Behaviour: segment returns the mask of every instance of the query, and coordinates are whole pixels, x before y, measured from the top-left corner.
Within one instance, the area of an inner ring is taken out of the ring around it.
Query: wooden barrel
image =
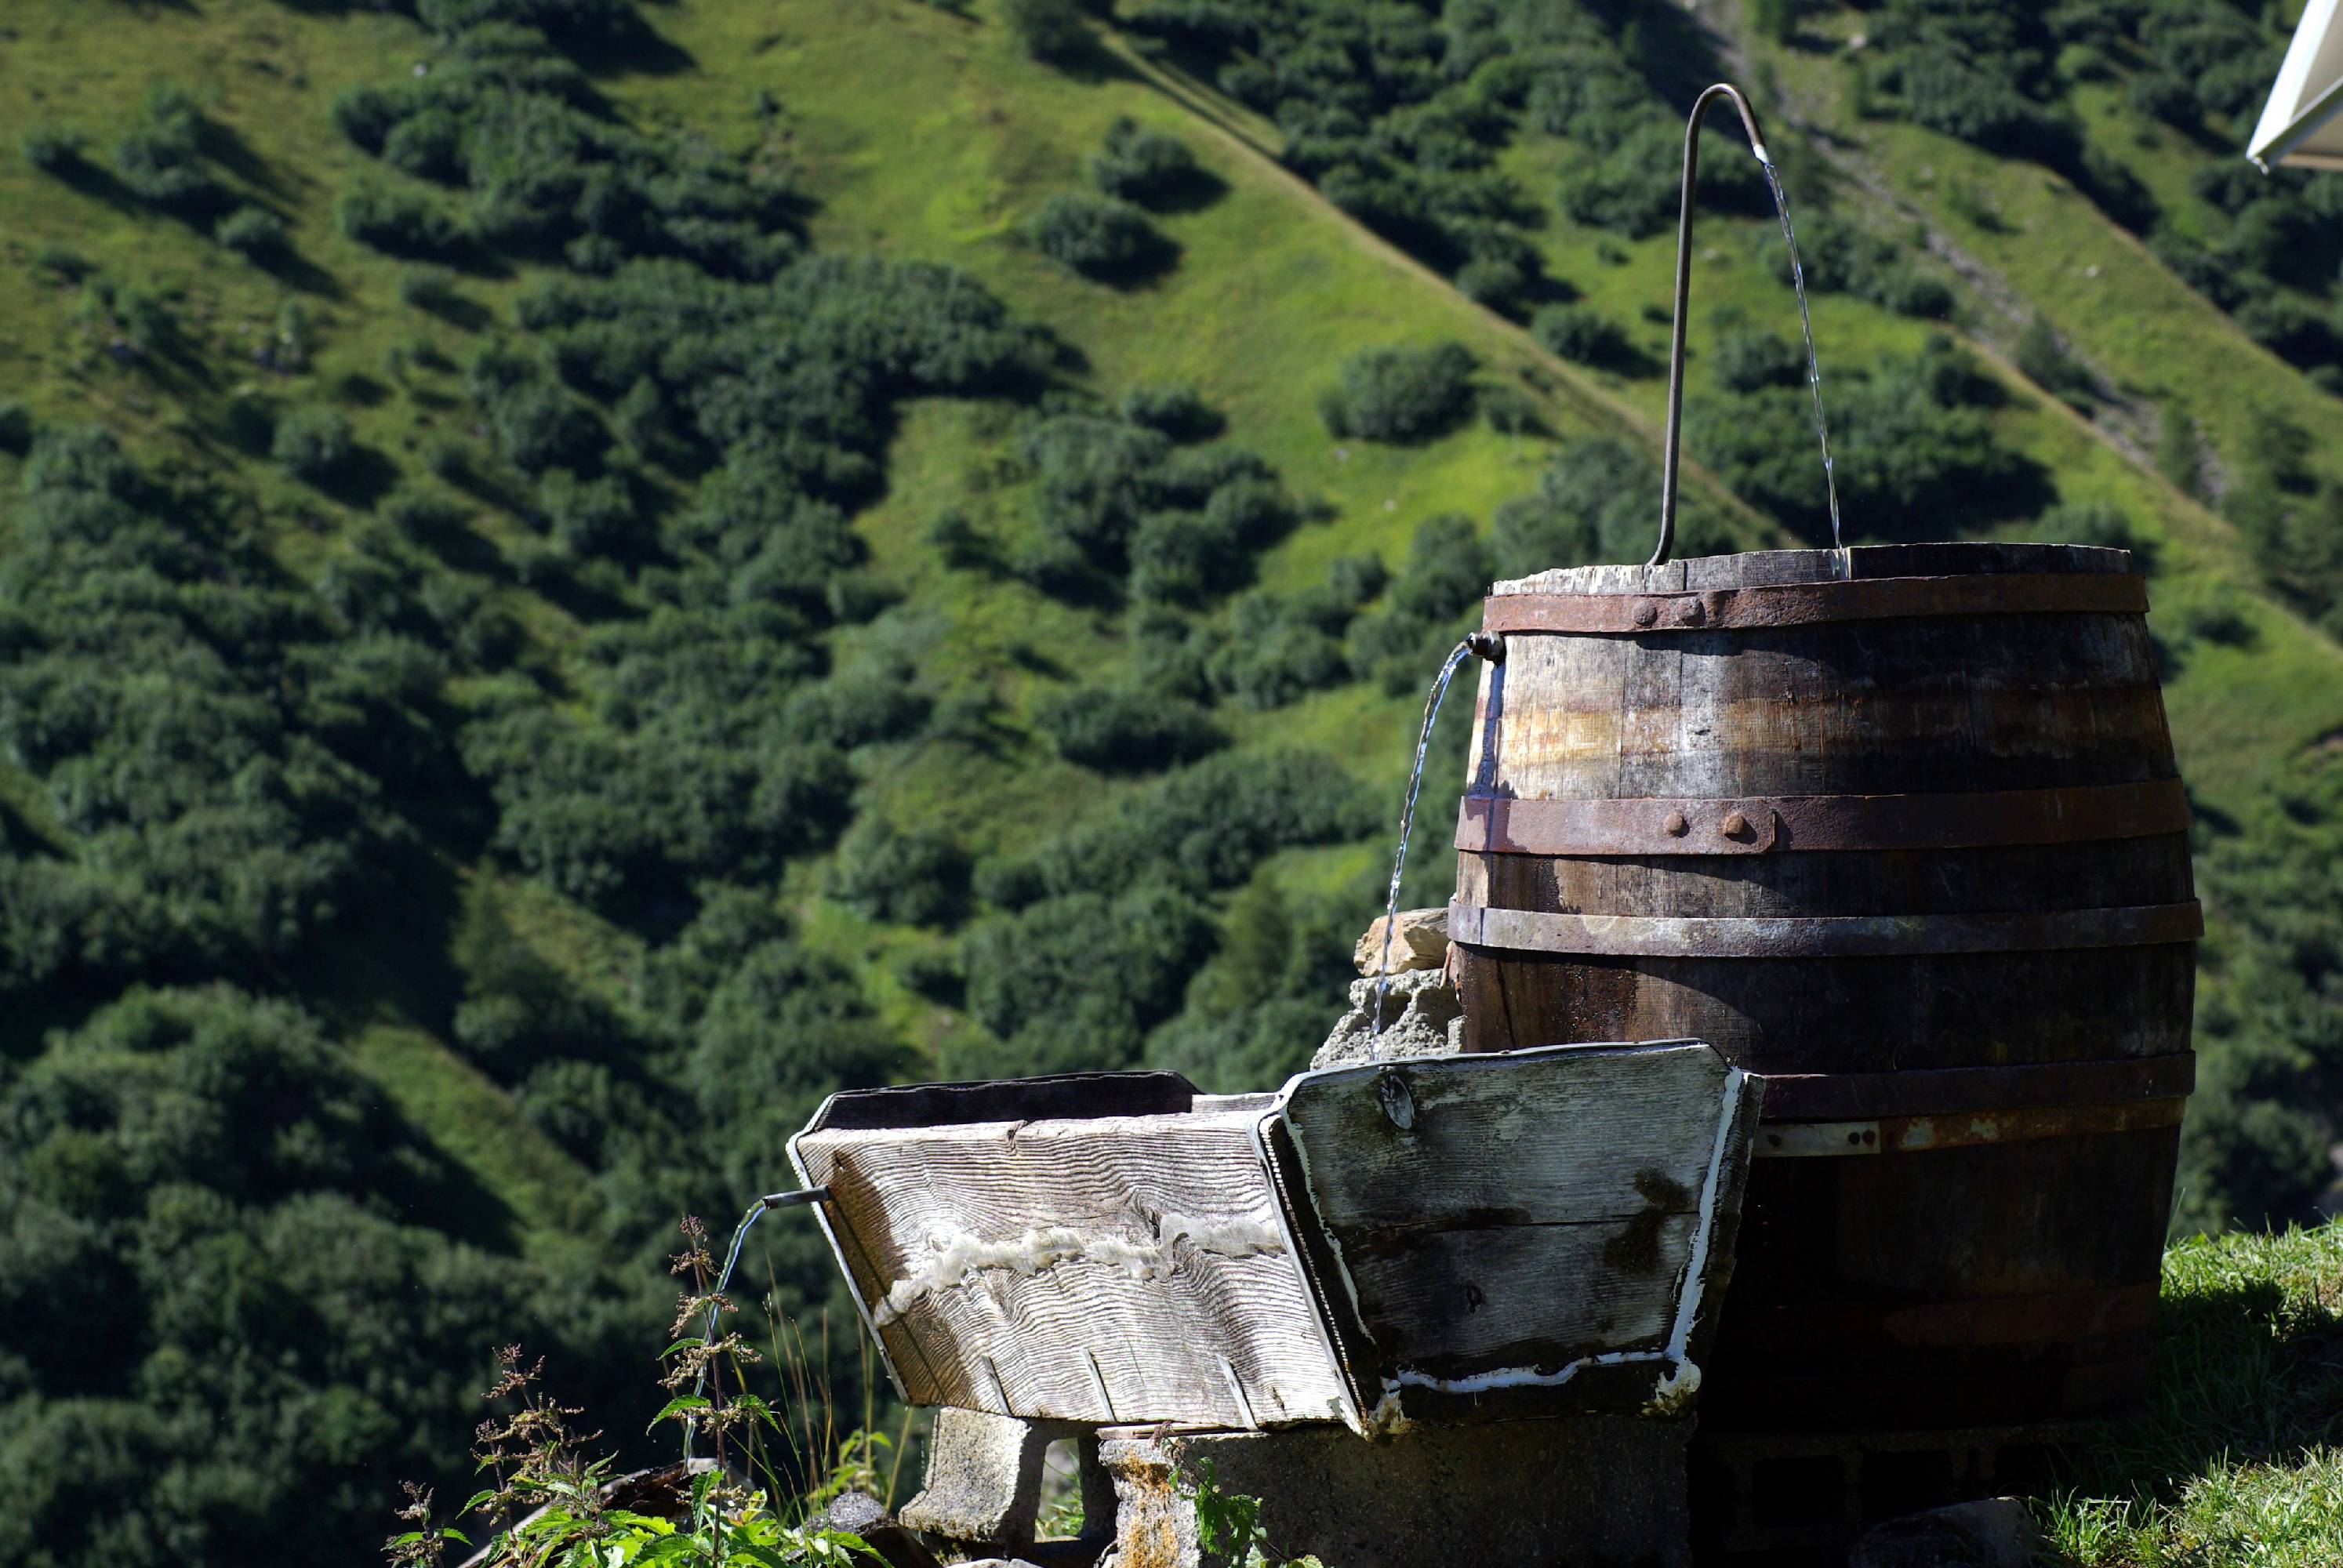
[[[1581,1040],[1701,1038],[1767,1081],[1736,1266],[1704,1395],[1704,1418],[1729,1428],[1857,1431],[2027,1423],[2119,1410],[2140,1396],[2186,1093],[2196,938],[2187,823],[2147,627],[2145,585],[2122,551],[2078,547],[1976,543],[1780,552],[1554,571],[1494,588],[1483,620],[1503,658],[1483,667],[1451,920],[1469,1051]]]

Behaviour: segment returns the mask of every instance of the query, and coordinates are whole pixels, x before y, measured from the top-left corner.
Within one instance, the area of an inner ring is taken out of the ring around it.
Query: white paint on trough
[[[1242,1218],[1210,1220],[1167,1212],[1156,1221],[1152,1238],[1143,1240],[1113,1231],[1070,1226],[1035,1227],[1013,1238],[989,1240],[967,1231],[930,1235],[930,1259],[913,1273],[893,1282],[870,1315],[875,1325],[882,1328],[900,1319],[920,1302],[943,1291],[973,1286],[986,1271],[1005,1271],[1028,1279],[1063,1264],[1080,1262],[1118,1269],[1139,1280],[1155,1280],[1177,1264],[1175,1246],[1183,1241],[1198,1251],[1228,1258],[1284,1254],[1288,1246],[1269,1219]]]

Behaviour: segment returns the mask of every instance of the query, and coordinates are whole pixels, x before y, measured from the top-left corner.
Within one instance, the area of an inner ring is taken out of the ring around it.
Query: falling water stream
[[[1390,952],[1413,819],[1431,736],[1442,701],[1457,668],[1472,653],[1470,642],[1460,642],[1446,658],[1430,691],[1400,820],[1398,846],[1387,894],[1387,909],[1370,1035],[1379,1035],[1383,1025],[1385,995],[1388,983]]]
[[[1761,150],[1758,157],[1775,204],[1789,256],[1807,361],[1815,426],[1825,474],[1833,550],[1840,552],[1838,566],[1843,576],[1847,565],[1842,542],[1840,512],[1835,494],[1834,467],[1828,445],[1827,426],[1820,387],[1818,365],[1800,257],[1785,194],[1775,166]]]

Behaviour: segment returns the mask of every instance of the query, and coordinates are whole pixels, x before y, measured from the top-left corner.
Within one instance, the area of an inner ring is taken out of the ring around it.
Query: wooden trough
[[[1302,1072],[1275,1093],[1213,1097],[1172,1072],[1135,1072],[842,1092],[829,1099],[789,1149],[800,1180],[828,1194],[816,1209],[866,1324],[905,1401],[1042,1420],[1242,1429],[1338,1422],[1367,1435],[1409,1422],[1684,1408],[1692,1396],[1731,1260],[1760,1085],[1703,1042],[1673,1041],[1415,1059]]]

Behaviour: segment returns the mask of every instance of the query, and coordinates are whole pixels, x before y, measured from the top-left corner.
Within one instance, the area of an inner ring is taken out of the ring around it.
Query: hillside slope
[[[1379,893],[1423,688],[1494,575],[1648,549],[1671,259],[1675,106],[1699,75],[1747,58],[1803,227],[1850,538],[1985,533],[2127,542],[2149,553],[2176,737],[2200,811],[2208,910],[2206,1094],[2191,1130],[2186,1225],[2302,1212],[2327,1179],[2338,787],[2323,762],[2343,726],[2343,665],[2315,587],[2272,569],[2268,517],[2315,544],[2338,402],[2040,165],[1892,118],[1839,117],[1829,45],[1861,19],[1815,9],[1786,45],[1564,5],[1335,8],[1131,3],[1042,52],[988,5],[424,0],[414,10],[227,0],[142,9],[37,0],[0,29],[0,116],[23,151],[0,166],[0,1467],[25,1500],[0,1556],[75,1563],[112,1552],[77,1500],[139,1495],[118,1518],[177,1560],[343,1553],[375,1530],[393,1473],[458,1478],[468,1399],[492,1341],[524,1336],[599,1404],[643,1405],[675,1213],[724,1214],[781,1180],[780,1138],[841,1083],[1158,1061],[1225,1087],[1267,1084],[1307,1059]],[[1704,549],[1815,538],[1820,497],[1777,230],[1723,135],[1694,274],[1689,536]],[[749,1256],[750,1293],[809,1323],[839,1302],[812,1235],[769,1222]],[[1407,891],[1440,899],[1465,715],[1443,718]],[[1934,250],[1849,189],[1825,146],[1960,242]],[[2196,477],[2138,462],[2176,398],[2204,433]],[[2087,395],[2018,339],[2036,309],[2099,376]],[[2209,129],[2136,161],[2161,189],[2224,154]],[[2303,434],[2288,469],[2256,444],[2259,406]],[[2265,469],[2278,515],[2205,504]],[[96,1278],[111,1305],[95,1325],[57,1305]],[[2100,120],[2126,59],[2073,89]],[[293,1496],[311,1500],[299,1540],[274,1531]],[[94,1330],[116,1353],[61,1371]]]

